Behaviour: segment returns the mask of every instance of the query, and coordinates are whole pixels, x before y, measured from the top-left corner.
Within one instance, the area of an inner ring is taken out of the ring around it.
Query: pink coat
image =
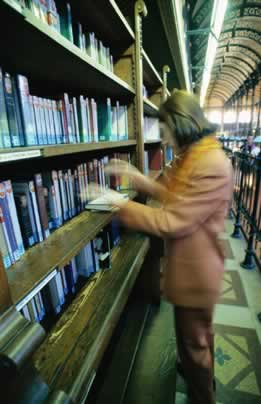
[[[163,284],[163,295],[170,302],[180,306],[201,308],[208,307],[216,303],[219,297],[224,269],[224,257],[218,239],[219,234],[224,230],[224,220],[227,214],[232,192],[232,168],[229,160],[220,149],[208,150],[204,155],[204,159],[200,159],[193,172],[187,180],[187,185],[182,195],[174,195],[169,204],[160,208],[153,208],[134,202],[129,202],[120,210],[119,217],[128,227],[164,238],[167,246],[167,264]]]

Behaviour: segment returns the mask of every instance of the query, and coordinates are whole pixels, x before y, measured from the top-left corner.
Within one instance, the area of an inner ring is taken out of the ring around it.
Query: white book
[[[58,215],[59,225],[62,225],[63,219],[63,215],[61,201],[61,197],[59,185],[58,175],[57,171],[54,171],[54,169],[51,173],[53,185],[55,190],[55,195],[57,210]]]
[[[38,238],[40,242],[43,241],[43,236],[40,219],[37,201],[35,191],[34,181],[29,181],[29,185],[30,195],[32,203],[33,210],[36,224],[36,227]]]
[[[21,311],[24,317],[29,321],[30,321],[32,320],[30,316],[30,315],[27,305],[25,305],[22,309]]]
[[[90,210],[110,211],[116,211],[119,209],[112,204],[108,202],[108,199],[106,198],[106,194],[104,195],[102,195],[95,199],[91,201],[87,204],[85,205],[85,209]],[[123,194],[119,194],[119,200],[125,200],[127,201],[129,199],[128,194],[127,194],[121,193]]]
[[[74,284],[77,284],[78,278],[78,274],[79,276],[77,269],[76,260],[74,256],[71,260],[71,264],[74,281]]]
[[[60,271],[61,273],[62,279],[64,291],[64,294],[67,295],[68,293],[68,287],[65,273],[65,269],[63,268],[62,267]]]
[[[59,298],[60,303],[61,307],[65,302],[64,287],[63,289],[62,277],[60,271],[58,271],[57,274],[54,279],[55,279],[56,284]]]
[[[55,276],[54,278],[52,278],[48,284],[49,292],[50,292],[51,304],[55,313],[57,314],[60,313],[61,309],[61,305],[60,298],[57,287],[56,278]]]

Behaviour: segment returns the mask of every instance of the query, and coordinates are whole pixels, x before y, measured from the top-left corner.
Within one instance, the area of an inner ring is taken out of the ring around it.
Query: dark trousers
[[[178,354],[180,359],[181,365],[188,387],[189,403],[194,404],[214,404],[215,400],[213,388],[214,368],[214,346],[213,317],[213,308],[203,309],[190,308],[174,306],[175,318],[175,323],[177,342]]]

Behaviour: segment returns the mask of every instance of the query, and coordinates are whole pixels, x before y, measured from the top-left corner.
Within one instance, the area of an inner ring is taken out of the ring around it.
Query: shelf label
[[[44,287],[45,286],[49,283],[51,279],[55,277],[57,273],[57,269],[56,269],[53,271],[45,278],[27,295],[19,302],[16,306],[17,311],[19,311],[28,303],[32,300],[34,296],[38,294]]]
[[[25,159],[32,158],[40,157],[41,155],[41,150],[39,149],[35,149],[37,150],[33,150],[14,152],[16,151],[9,153],[0,153],[0,162],[7,162],[12,161]]]

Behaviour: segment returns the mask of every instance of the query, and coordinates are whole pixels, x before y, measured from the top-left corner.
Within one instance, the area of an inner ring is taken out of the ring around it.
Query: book
[[[71,7],[69,3],[62,0],[56,0],[57,9],[60,16],[60,30],[61,34],[71,42],[74,42],[73,38],[72,19],[71,11]]]
[[[22,236],[18,219],[14,196],[12,188],[11,182],[12,181],[8,180],[3,182],[4,186],[5,186],[6,194],[7,201],[10,214],[10,218],[11,218],[14,231],[14,233],[16,241],[18,247],[19,257],[21,257],[24,253],[25,252],[24,247]]]
[[[8,245],[9,253],[13,263],[19,259],[20,257],[19,249],[15,235],[13,224],[8,204],[6,189],[4,183],[0,183],[0,204],[3,215],[5,221],[6,233],[6,238],[8,242]]]
[[[79,126],[80,140],[81,142],[86,143],[89,141],[89,135],[88,124],[87,111],[86,102],[83,96],[80,96],[78,100],[77,101],[77,109]]]
[[[111,106],[111,102],[110,98],[107,98],[107,100],[106,104],[100,102],[97,106],[98,118],[98,135],[99,141],[108,141],[111,139],[112,133],[112,127]]]
[[[45,239],[49,237],[50,233],[49,228],[49,224],[47,210],[46,201],[43,184],[42,177],[43,176],[39,173],[34,175],[35,191],[36,194],[39,211],[41,226],[43,235]]]
[[[0,70],[0,148],[8,148],[12,146],[11,141],[10,133],[9,131],[8,118],[5,99],[4,80],[4,79],[1,67]]]
[[[21,146],[19,131],[19,130],[16,113],[15,101],[14,97],[12,81],[10,75],[7,73],[5,73],[4,80],[4,88],[5,94],[6,108],[8,120],[9,130],[11,141],[12,148],[13,147]]]
[[[22,115],[21,106],[18,93],[17,84],[15,77],[13,77],[11,78],[13,89],[14,100],[15,106],[16,116],[18,128],[19,133],[20,143],[21,146],[25,146],[26,144],[24,133],[24,131],[22,121]]]
[[[36,130],[34,120],[32,107],[30,103],[30,99],[28,79],[24,76],[20,75],[17,75],[16,78],[19,100],[20,98],[21,112],[23,129],[25,140],[25,144],[28,146],[36,145],[37,143]]]
[[[104,195],[102,195],[97,198],[96,198],[89,202],[85,205],[85,209],[90,210],[110,211],[116,211],[119,209],[112,204],[110,204]],[[120,200],[127,200],[129,199],[128,194],[120,194],[119,197]]]
[[[99,256],[99,265],[101,269],[111,269],[111,250],[109,233],[107,229],[105,228],[99,232],[96,238],[96,250]]]
[[[15,199],[19,222],[25,247],[28,248],[34,245],[36,241],[34,235],[30,218],[29,211],[26,194],[15,194]]]
[[[1,206],[0,207],[0,250],[3,262],[4,268],[7,269],[11,266],[14,260],[12,257],[11,248],[8,237],[6,225],[5,220]]]
[[[39,242],[43,241],[44,236],[41,224],[40,215],[39,209],[36,196],[36,193],[34,181],[29,181],[29,190],[31,202],[31,204],[33,211],[33,215],[35,219],[36,228],[38,241]]]

